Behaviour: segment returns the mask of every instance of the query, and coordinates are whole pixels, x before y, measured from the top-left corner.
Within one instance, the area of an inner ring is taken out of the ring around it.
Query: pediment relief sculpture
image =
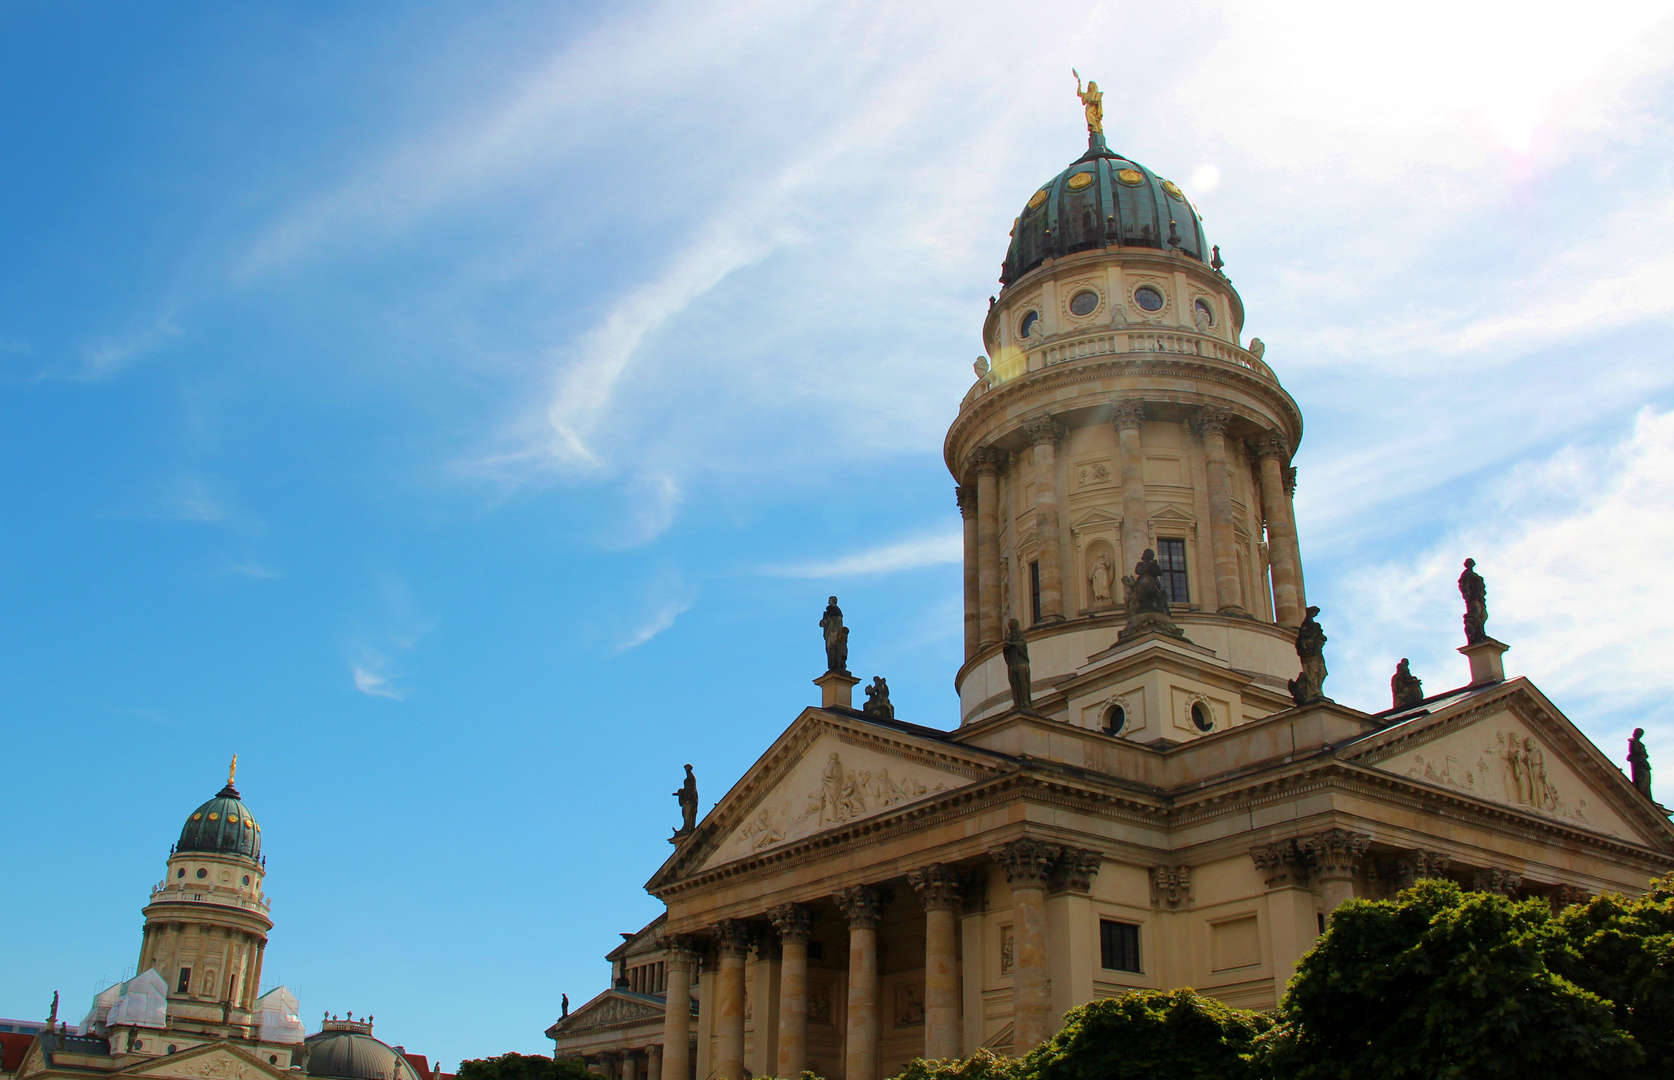
[[[659,1019],[664,1015],[664,1011],[647,1004],[618,997],[609,997],[574,1014],[564,1028],[572,1032],[612,1026],[620,1024],[652,1019]]]
[[[225,1049],[162,1059],[150,1067],[135,1071],[154,1077],[204,1078],[204,1080],[260,1080],[274,1074],[277,1070],[266,1070]]]
[[[749,855],[836,826],[886,812],[968,782],[968,778],[922,766],[904,758],[847,745],[837,738],[823,737],[810,746],[705,864],[712,865]]]

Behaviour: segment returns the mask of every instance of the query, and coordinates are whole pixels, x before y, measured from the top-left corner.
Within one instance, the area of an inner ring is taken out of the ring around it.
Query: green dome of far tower
[[[200,852],[243,856],[259,863],[261,855],[260,828],[233,786],[233,775],[230,769],[227,785],[191,814],[185,823],[175,850],[179,852]]]

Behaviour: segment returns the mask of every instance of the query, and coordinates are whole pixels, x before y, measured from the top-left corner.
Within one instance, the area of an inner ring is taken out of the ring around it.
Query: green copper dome
[[[1205,262],[1209,250],[1199,217],[1178,186],[1107,148],[1102,134],[1092,134],[1088,152],[1032,195],[1016,222],[1000,280],[1007,285],[1050,258],[1112,244],[1168,250],[1174,249]]]
[[[260,827],[240,799],[237,791],[230,782],[213,798],[200,806],[187,820],[182,830],[175,852],[201,852],[244,856],[259,862],[261,850]]]

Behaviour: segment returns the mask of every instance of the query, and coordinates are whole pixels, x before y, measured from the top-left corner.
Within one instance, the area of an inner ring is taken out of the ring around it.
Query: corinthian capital
[[[1277,432],[1267,432],[1251,440],[1251,453],[1259,459],[1273,458],[1287,464],[1290,457],[1290,449],[1288,443],[1282,435]]]
[[[1126,429],[1139,430],[1145,418],[1144,402],[1136,399],[1120,400],[1114,404],[1112,414],[1112,424],[1118,431]]]
[[[909,871],[907,875],[909,882],[918,894],[927,910],[957,910],[962,904],[967,886],[966,878],[944,864],[932,864],[922,868]]]
[[[1102,862],[1102,854],[1096,850],[1065,847],[1051,878],[1051,892],[1071,892],[1084,894],[1090,891],[1091,877],[1097,874]]]
[[[1002,469],[1008,455],[1005,451],[985,446],[975,450],[966,458],[966,467],[968,471],[973,471],[979,476],[984,474],[995,475]]]
[[[710,927],[717,951],[721,956],[744,956],[753,942],[754,938],[753,928],[745,921],[733,919],[724,919]]]
[[[875,928],[879,919],[893,897],[892,891],[885,887],[869,885],[857,885],[840,890],[831,898],[845,916],[851,929],[862,929]]]
[[[809,939],[818,911],[804,905],[793,903],[787,903],[768,910],[768,917],[778,934],[781,942],[799,942],[806,943]]]
[[[1008,882],[1013,886],[1045,888],[1055,865],[1063,852],[1062,846],[1024,837],[992,849],[988,852],[989,856],[1004,868]]]
[[[1337,828],[1333,828],[1320,833],[1299,838],[1297,844],[1299,851],[1306,856],[1315,872],[1323,876],[1338,877],[1354,874],[1372,839],[1368,835]]]
[[[1045,443],[1056,443],[1062,440],[1066,434],[1064,427],[1048,414],[1027,421],[1021,429],[1031,445],[1039,445]]]
[[[1250,849],[1250,855],[1258,871],[1263,875],[1268,888],[1305,884],[1309,875],[1306,856],[1300,851],[1295,839],[1287,839],[1264,845],[1259,845]]]
[[[956,487],[956,502],[963,518],[971,518],[976,512],[977,495],[974,487],[962,485]]]
[[[1192,426],[1194,433],[1200,438],[1213,434],[1224,435],[1231,419],[1231,413],[1224,409],[1214,406],[1204,406],[1198,410],[1193,417]]]

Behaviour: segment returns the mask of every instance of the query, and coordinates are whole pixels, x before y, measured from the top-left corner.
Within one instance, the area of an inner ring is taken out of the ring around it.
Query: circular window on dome
[[[251,878],[247,875],[242,876],[242,885],[248,887],[251,883]]]
[[[1161,310],[1165,304],[1165,298],[1159,290],[1150,286],[1142,286],[1134,291],[1134,299],[1136,304],[1145,311],[1154,312]]]
[[[1098,308],[1100,301],[1098,294],[1091,290],[1082,290],[1074,295],[1069,302],[1070,311],[1077,316],[1086,316],[1091,314]]]
[[[202,812],[192,814],[192,820],[196,821],[202,819]]]
[[[186,874],[185,868],[180,868],[177,872],[177,878],[184,878]]]
[[[1037,209],[1046,199],[1048,195],[1047,190],[1043,188],[1037,191],[1030,199],[1027,204],[1027,209],[1032,210]]]
[[[1019,331],[1019,336],[1026,339],[1030,337],[1039,320],[1039,316],[1038,312],[1030,310],[1023,318],[1020,324]]]
[[[1094,178],[1091,172],[1080,172],[1071,176],[1067,182],[1067,187],[1072,191],[1079,191],[1085,189],[1093,183]]]
[[[1120,182],[1129,186],[1137,186],[1143,182],[1143,175],[1138,171],[1130,168],[1119,170],[1116,174],[1117,178]]]
[[[1167,180],[1162,180],[1162,186],[1169,195],[1178,200],[1185,201],[1184,196],[1180,188],[1171,181]]]
[[[1201,731],[1206,732],[1212,731],[1214,725],[1212,712],[1201,702],[1192,703],[1190,714],[1193,725]]]
[[[1214,325],[1214,313],[1209,303],[1204,298],[1198,298],[1194,304],[1194,310],[1202,315],[1206,325]]]
[[[1105,713],[1105,730],[1107,734],[1114,735],[1120,734],[1126,727],[1126,718],[1125,711],[1121,705],[1113,703]]]
[[[196,872],[196,878],[203,879],[208,876],[208,871],[204,868],[199,868]]]
[[[218,813],[212,812],[207,816],[210,821],[216,821],[219,817]]]

